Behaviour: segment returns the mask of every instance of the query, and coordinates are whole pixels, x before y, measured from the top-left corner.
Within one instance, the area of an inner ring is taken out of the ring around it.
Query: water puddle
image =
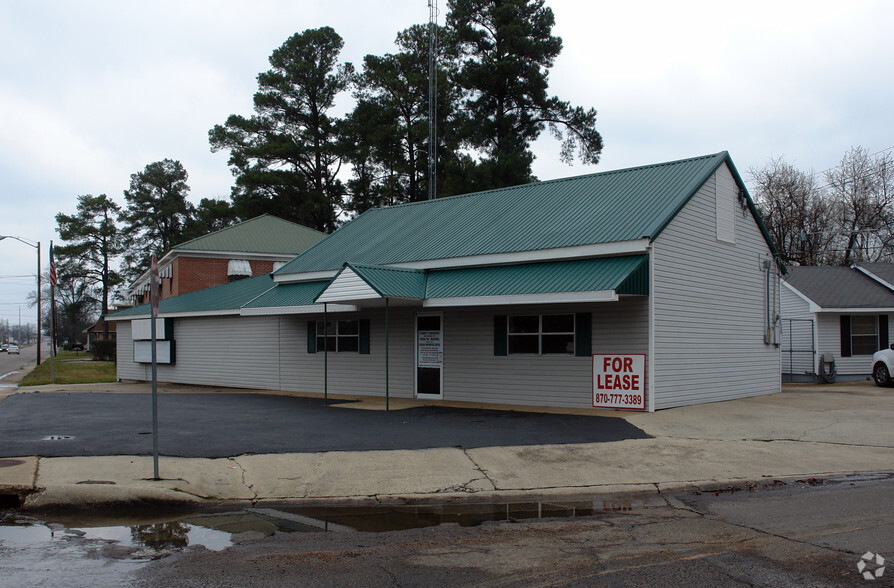
[[[0,511],[0,558],[3,562],[4,580],[23,586],[56,586],[64,577],[66,586],[125,586],[128,573],[149,561],[188,549],[222,550],[233,544],[233,535],[250,532],[272,535],[276,533],[314,532],[382,532],[450,524],[473,526],[496,521],[515,521],[563,517],[583,517],[633,509],[633,505],[600,501],[562,502],[542,502],[437,504],[366,507],[301,507],[280,505],[231,510],[146,516],[146,512],[56,515],[38,519],[12,511]]]

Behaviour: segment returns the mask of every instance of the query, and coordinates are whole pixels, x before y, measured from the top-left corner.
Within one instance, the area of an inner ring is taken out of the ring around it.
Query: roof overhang
[[[894,308],[890,307],[871,308],[851,307],[845,307],[843,308],[820,308],[814,312],[820,313],[841,314],[873,314],[894,313]]]
[[[317,297],[314,302],[348,304],[364,307],[377,307],[392,303],[405,306],[446,307],[573,303],[616,302],[621,294],[644,295],[648,293],[648,255],[610,257],[496,266],[467,267],[456,269],[424,270],[386,266],[368,266],[347,264]]]
[[[419,305],[425,297],[426,277],[425,271],[387,266],[356,265],[347,263],[322,293],[318,294],[315,303],[335,303],[365,305],[377,305],[377,301],[394,300],[400,304]]]
[[[853,268],[879,283],[884,286],[890,290],[894,291],[894,285],[882,278],[876,274],[861,266],[857,264],[850,266]]]
[[[814,301],[791,284],[783,280],[782,285],[788,289],[799,298],[808,304],[808,309],[810,313],[817,314],[823,313],[834,314],[856,314],[867,313],[871,314],[890,313],[894,313],[894,307],[823,307]]]
[[[247,308],[243,308],[240,313],[243,316],[268,316],[289,315],[312,314],[319,314],[325,312],[355,312],[359,310],[358,306],[341,304],[314,304],[312,305],[273,307]]]
[[[203,317],[228,316],[237,316],[241,313],[239,309],[227,309],[225,310],[197,311],[173,312],[160,312],[156,318],[184,318]],[[131,314],[118,317],[112,316],[105,317],[110,321],[129,321],[147,319],[152,318],[148,312],[144,314]]]

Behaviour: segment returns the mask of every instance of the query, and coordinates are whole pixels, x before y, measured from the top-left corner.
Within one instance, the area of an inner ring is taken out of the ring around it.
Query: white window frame
[[[851,356],[866,356],[871,355],[878,350],[878,342],[879,338],[878,334],[879,328],[878,319],[878,315],[863,315],[857,314],[851,316]],[[859,319],[865,318],[869,318],[873,320],[874,330],[872,336],[872,351],[868,353],[857,352],[857,348],[855,342],[859,339],[864,341],[869,339],[870,333],[865,333],[855,334],[855,322]]]
[[[329,349],[329,352],[342,353],[359,353],[360,343],[360,321],[356,319],[351,320],[330,320],[329,322],[335,324],[335,333],[326,330],[326,321],[318,321],[316,324],[316,347],[318,352],[324,352],[328,348],[327,339],[334,339],[335,343],[335,349]],[[341,340],[350,338],[356,340],[356,344],[353,349],[345,350],[341,350]],[[341,334],[342,325],[347,323],[354,323],[356,333]]]
[[[507,316],[507,342],[506,351],[507,355],[567,355],[574,356],[576,347],[576,315],[573,313],[539,313],[537,314],[519,314]],[[571,335],[571,350],[567,352],[543,352],[543,339],[544,335],[562,335],[564,336]],[[559,332],[544,332],[543,327],[543,320],[544,316],[567,316],[571,318],[572,330]],[[538,329],[537,333],[512,333],[512,322],[513,318],[524,317],[534,317],[535,315],[538,319]],[[530,352],[513,352],[511,349],[512,336],[521,337],[537,337],[538,345],[538,349],[536,353]]]

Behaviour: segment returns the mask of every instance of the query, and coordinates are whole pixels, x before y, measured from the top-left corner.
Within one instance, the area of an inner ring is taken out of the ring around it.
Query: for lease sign
[[[645,410],[645,355],[637,354],[635,355],[593,355],[593,406],[600,408],[612,408]]]

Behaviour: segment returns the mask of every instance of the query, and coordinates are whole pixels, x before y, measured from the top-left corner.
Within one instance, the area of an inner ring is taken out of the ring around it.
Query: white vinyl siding
[[[872,369],[872,355],[854,355],[847,357],[841,357],[841,332],[840,321],[841,314],[835,313],[818,313],[817,318],[818,346],[818,354],[830,353],[834,356],[836,369],[839,376],[861,376],[870,377]],[[888,314],[889,330],[894,324],[893,315]],[[859,313],[846,313],[853,317]],[[870,313],[874,317],[878,318],[878,313]]]
[[[647,297],[624,297],[619,302],[579,305],[444,309],[444,400],[582,408],[592,408],[592,379],[591,358],[560,354],[539,356],[494,356],[493,315],[516,313],[529,314],[592,313],[592,353],[609,354],[646,354],[648,347],[648,301]],[[173,336],[177,342],[177,364],[158,368],[159,381],[323,394],[324,386],[324,353],[307,353],[307,321],[322,321],[322,315],[297,316],[227,317],[176,319]],[[328,389],[330,394],[385,396],[385,311],[381,309],[355,313],[329,313],[329,320],[370,319],[370,354],[328,353]],[[390,310],[389,393],[394,398],[414,396],[415,318],[422,309],[399,307]],[[130,323],[121,321],[118,327],[119,379],[147,380],[151,377],[150,367],[130,362]],[[222,341],[255,342],[256,350],[243,350],[240,345]]]
[[[307,322],[322,320],[322,315],[299,316],[231,317],[189,318],[175,319],[176,365],[158,367],[158,380],[164,382],[290,391],[322,394],[324,390],[324,353],[307,353]],[[329,313],[330,320],[347,320],[370,319],[370,354],[327,353],[329,393],[385,396],[385,357],[384,310],[365,313]],[[415,310],[403,308],[390,310],[390,394],[395,397],[413,396],[413,341]],[[133,363],[129,322],[119,321],[118,379],[148,381],[151,377],[151,366]]]
[[[714,188],[715,196],[716,236],[717,240],[735,244],[735,226],[736,222],[735,211],[738,207],[738,187],[729,173],[715,174],[715,184]]]
[[[173,336],[175,343],[175,364],[157,366],[158,381],[163,382],[275,390],[280,388],[278,357],[279,331],[279,318],[259,317],[220,316],[213,317],[174,319]],[[129,322],[119,321],[118,360],[118,378],[123,379],[151,380],[151,364],[133,364]]]
[[[653,243],[652,256],[653,350],[654,382],[650,388],[656,409],[772,393],[781,390],[779,348],[764,343],[766,317],[765,278],[760,261],[769,258],[769,249],[751,213],[736,205],[735,216],[736,245],[716,240],[715,180],[712,176]],[[731,178],[731,172],[724,164],[717,171],[727,183]]]
[[[385,396],[385,313],[383,308],[359,313],[330,313],[328,319],[333,320],[370,320],[370,345],[369,354],[349,353],[328,353],[326,358],[328,378],[328,390],[330,394]],[[309,315],[300,317],[283,317],[283,331],[281,351],[282,379],[283,389],[322,394],[324,390],[324,354],[321,350],[314,353],[307,353],[307,321],[322,321],[322,315]],[[414,328],[415,310],[404,308],[391,308],[389,320],[389,396],[394,397],[413,397]]]
[[[444,400],[557,407],[592,408],[592,358],[561,354],[537,356],[525,355],[494,356],[494,315],[525,314],[592,313],[592,353],[645,354],[648,348],[648,303],[646,297],[626,297],[617,302],[582,305],[471,308],[444,310]]]
[[[382,297],[376,292],[359,276],[349,268],[345,268],[338,276],[326,289],[319,297],[318,303],[331,302],[336,302],[348,300],[377,299]]]

